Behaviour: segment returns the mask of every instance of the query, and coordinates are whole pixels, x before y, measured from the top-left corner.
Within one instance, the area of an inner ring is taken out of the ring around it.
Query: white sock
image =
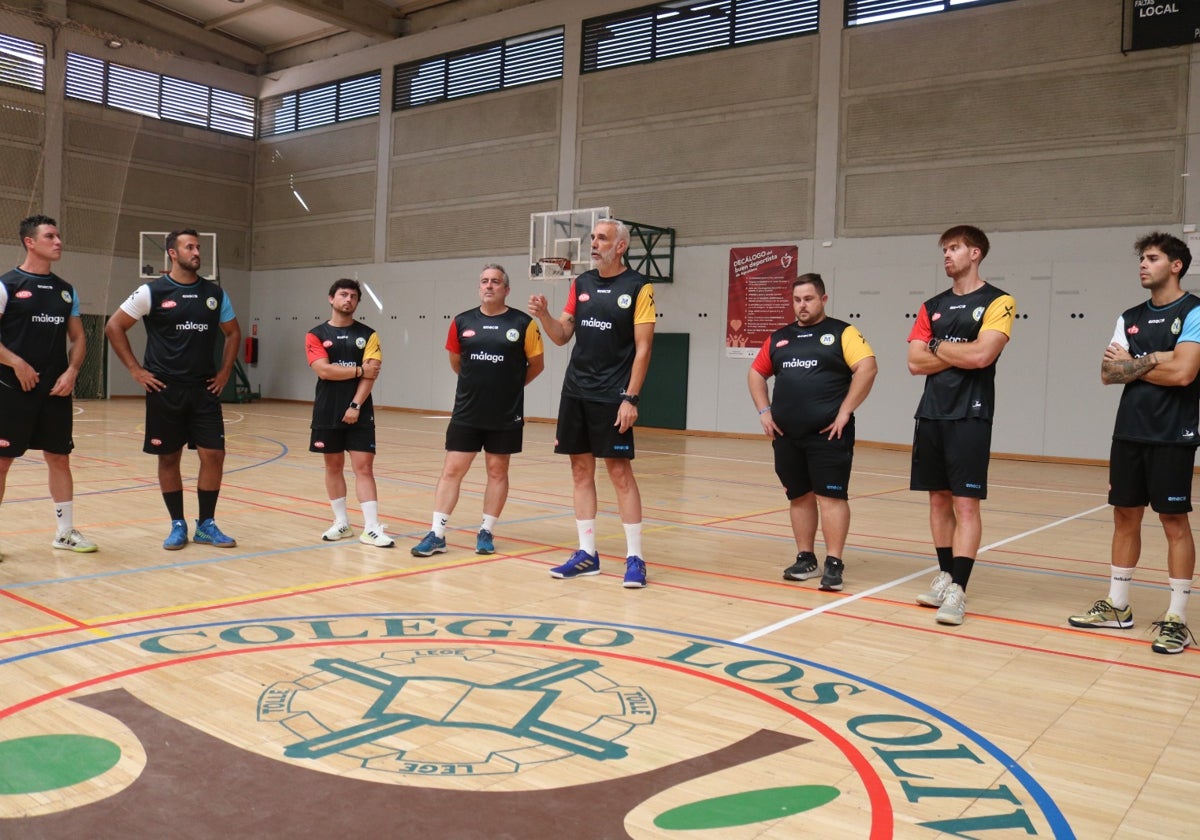
[[[627,548],[626,557],[633,556],[642,557],[642,547],[641,543],[642,531],[642,522],[634,524],[623,524],[626,538]]]
[[[378,531],[380,527],[378,519],[377,501],[362,501],[360,503],[364,518],[364,529],[370,531]]]
[[[54,502],[57,527],[57,534],[61,536],[69,533],[73,528],[73,501]]]
[[[498,516],[493,516],[486,514],[483,514],[481,528],[493,533],[495,532],[495,527],[498,520]]]
[[[342,525],[348,525],[348,516],[346,498],[342,497],[337,499],[330,499],[329,501],[334,517],[335,524]]]
[[[1169,578],[1169,583],[1171,590],[1171,597],[1168,612],[1177,615],[1186,620],[1186,610],[1191,588],[1191,579],[1179,579]]]
[[[443,538],[447,529],[450,514],[434,511],[432,518],[431,529],[438,538]]]
[[[1135,569],[1115,566],[1110,566],[1110,582],[1109,601],[1119,609],[1124,609],[1129,606],[1131,586]]]
[[[595,523],[595,519],[591,520],[576,520],[577,528],[579,539],[579,548],[589,554],[596,555]]]

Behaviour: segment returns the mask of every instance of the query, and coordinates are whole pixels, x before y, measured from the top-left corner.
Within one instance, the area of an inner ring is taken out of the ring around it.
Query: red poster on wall
[[[773,331],[795,319],[790,299],[791,286],[797,276],[798,246],[760,246],[730,249],[726,353],[730,358],[753,358],[762,344]]]

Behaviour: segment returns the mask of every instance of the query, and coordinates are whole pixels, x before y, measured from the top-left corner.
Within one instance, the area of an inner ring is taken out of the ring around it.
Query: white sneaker
[[[950,625],[962,625],[965,615],[965,593],[959,585],[951,583],[946,589],[944,600],[935,617],[938,623]]]
[[[931,607],[940,607],[943,603],[947,589],[952,583],[952,576],[948,573],[941,570],[931,583],[930,590],[916,597],[916,602],[921,605]]]
[[[354,534],[351,528],[348,524],[335,522],[330,528],[323,533],[322,538],[325,541],[335,541],[346,538],[352,538]]]
[[[384,548],[392,548],[395,544],[394,540],[386,534],[384,526],[380,525],[376,530],[364,530],[359,537],[359,541],[364,544]]]
[[[52,544],[54,548],[69,550],[79,553],[90,553],[98,550],[98,546],[86,538],[77,529],[73,529],[65,534],[58,534],[55,538]]]

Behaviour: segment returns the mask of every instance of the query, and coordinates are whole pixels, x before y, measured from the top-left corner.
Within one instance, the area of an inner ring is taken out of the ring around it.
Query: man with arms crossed
[[[450,326],[446,342],[450,366],[458,376],[454,408],[446,432],[446,453],[443,471],[436,486],[431,531],[411,550],[413,555],[423,557],[446,551],[446,528],[457,503],[463,479],[480,449],[484,449],[487,478],[483,503],[483,517],[476,541],[476,554],[487,555],[494,553],[494,531],[508,495],[510,455],[522,451],[524,416],[524,387],[544,370],[544,351],[538,324],[529,315],[505,304],[511,285],[504,267],[492,263],[483,268],[479,281],[480,306],[457,315]]]
[[[225,438],[220,395],[231,375],[242,336],[230,299],[220,286],[199,276],[201,261],[199,234],[193,229],[180,229],[167,234],[164,246],[172,264],[169,273],[138,287],[108,320],[105,333],[116,355],[146,392],[144,452],[157,455],[159,486],[171,520],[171,530],[162,547],[168,550],[182,549],[189,540],[184,510],[181,458],[184,445],[197,449],[200,464],[196,485],[200,513],[192,538],[196,543],[233,548],[237,542],[219,529],[214,519],[223,473]],[[147,339],[143,365],[137,363],[127,333],[140,319],[145,324]],[[214,360],[218,331],[224,335],[225,343],[219,369]]]
[[[929,591],[917,597],[918,604],[939,608],[935,619],[942,624],[961,625],[965,615],[965,592],[982,538],[980,503],[986,496],[992,425],[994,415],[996,362],[1009,339],[1015,314],[1014,298],[980,278],[979,267],[990,247],[986,235],[975,226],[961,225],[950,228],[940,237],[946,275],[952,279],[952,287],[925,302],[909,335],[908,366],[910,373],[927,377],[916,413],[910,489],[929,491],[930,527],[940,570]]]
[[[73,527],[73,480],[69,460],[73,445],[73,388],[87,349],[78,300],[72,286],[51,271],[51,265],[62,257],[62,241],[54,218],[36,214],[21,221],[18,232],[26,253],[21,265],[0,277],[0,390],[5,404],[0,414],[0,501],[3,497],[7,476],[14,460],[30,449],[41,449],[48,469],[48,484],[58,524],[52,547],[84,553],[97,551],[97,546]]]
[[[642,509],[640,494],[631,463],[635,453],[632,429],[638,417],[637,405],[650,361],[656,316],[652,285],[644,276],[625,266],[623,258],[631,239],[628,227],[617,219],[598,220],[591,233],[591,269],[574,279],[562,315],[556,320],[549,315],[545,295],[532,295],[529,304],[530,314],[539,319],[544,333],[559,347],[576,338],[563,384],[554,452],[570,456],[579,547],[565,563],[550,570],[551,577],[562,579],[601,573],[594,528],[597,509],[596,458],[602,458],[615,491],[626,538],[626,564],[623,586],[632,589],[646,586],[646,567],[641,555]]]
[[[1124,312],[1117,320],[1115,333],[1102,358],[1101,379],[1104,384],[1124,384],[1115,422],[1110,459],[1108,503],[1113,506],[1114,526],[1109,594],[1086,613],[1068,618],[1072,627],[1133,627],[1130,596],[1133,574],[1141,553],[1141,526],[1147,503],[1159,516],[1166,539],[1170,601],[1164,620],[1152,623],[1161,630],[1151,646],[1155,653],[1179,654],[1194,640],[1186,624],[1186,608],[1195,566],[1195,545],[1189,522],[1191,490],[1200,416],[1200,300],[1179,285],[1192,260],[1186,243],[1169,234],[1155,232],[1136,241],[1141,286],[1150,292],[1150,299]]]
[[[318,376],[311,425],[310,451],[323,454],[325,485],[335,522],[321,537],[328,542],[354,536],[348,521],[346,483],[344,474],[345,454],[349,450],[357,497],[364,516],[364,529],[358,540],[363,544],[386,548],[395,547],[378,518],[377,487],[373,472],[376,439],[371,391],[381,369],[382,355],[377,332],[353,318],[361,298],[361,287],[355,279],[338,279],[329,289],[331,316],[328,321],[310,330],[306,336],[306,354],[309,365]]]
[[[848,491],[855,437],[853,413],[869,394],[878,369],[872,349],[855,325],[825,316],[826,290],[820,274],[803,274],[792,285],[792,302],[797,321],[774,332],[763,344],[748,373],[748,386],[765,434],[772,440],[776,473],[787,492],[792,529],[798,551],[795,563],[783,572],[784,579],[802,581],[818,575],[818,561],[813,549],[819,520],[827,552],[820,589],[839,592],[843,587],[843,553],[850,522]],[[775,390],[768,401],[767,379],[776,376]]]

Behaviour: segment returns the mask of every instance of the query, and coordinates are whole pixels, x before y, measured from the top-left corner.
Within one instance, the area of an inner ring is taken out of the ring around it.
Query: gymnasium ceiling
[[[97,30],[114,35],[117,42],[132,41],[251,72],[268,72],[525,5],[537,0],[67,0],[67,16]]]

